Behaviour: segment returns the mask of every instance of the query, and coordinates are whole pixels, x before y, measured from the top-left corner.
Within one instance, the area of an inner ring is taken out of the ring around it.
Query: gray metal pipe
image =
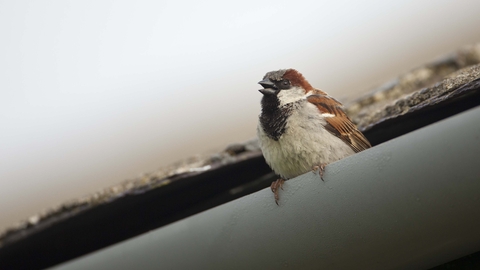
[[[480,250],[480,106],[468,111],[413,132],[327,166],[323,182],[311,172],[286,182],[280,194],[280,206],[276,206],[270,189],[265,189],[142,235],[56,267],[57,270],[84,269],[327,269],[425,269]]]

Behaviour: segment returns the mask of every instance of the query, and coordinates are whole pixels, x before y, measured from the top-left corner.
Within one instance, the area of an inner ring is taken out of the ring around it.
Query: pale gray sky
[[[340,99],[357,95],[378,84],[461,45],[480,41],[480,1],[262,1],[75,1],[71,0],[43,1],[0,1],[0,164],[0,229],[45,208],[136,176],[196,153],[219,149],[230,143],[254,138],[260,98],[258,82],[266,72],[282,68],[296,68],[308,78],[313,85]]]

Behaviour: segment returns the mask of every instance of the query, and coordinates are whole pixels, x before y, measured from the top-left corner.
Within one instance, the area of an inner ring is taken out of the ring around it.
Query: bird
[[[277,206],[279,201],[279,190],[282,189],[285,181],[310,171],[318,172],[322,181],[326,165],[371,147],[370,143],[345,112],[341,103],[321,90],[314,88],[299,71],[291,68],[268,72],[259,83],[263,88],[259,90],[263,95],[261,102],[261,110],[257,127],[257,135],[262,153],[268,165],[281,178],[272,182],[271,187]]]

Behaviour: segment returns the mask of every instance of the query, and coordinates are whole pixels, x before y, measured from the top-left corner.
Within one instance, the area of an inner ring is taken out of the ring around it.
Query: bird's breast
[[[307,103],[303,103],[291,109],[290,113],[284,121],[283,128],[283,132],[277,137],[273,138],[261,121],[257,130],[260,145],[264,156],[267,162],[276,173],[287,179],[294,177],[309,171],[313,166],[332,162],[354,153],[353,150],[340,139],[329,132],[325,129],[326,122],[323,116],[319,113],[317,108],[311,104]]]
[[[288,119],[292,115],[294,104],[288,104],[283,106],[277,106],[273,108],[268,109],[264,108],[259,118],[260,124],[266,136],[273,140],[278,141],[281,136],[285,133]]]

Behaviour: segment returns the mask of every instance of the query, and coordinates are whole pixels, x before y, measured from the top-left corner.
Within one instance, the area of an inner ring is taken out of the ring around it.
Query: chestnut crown
[[[309,83],[303,76],[301,73],[294,69],[284,69],[280,70],[267,72],[262,81],[258,83],[265,89],[271,89],[276,90],[275,92],[282,90],[287,90],[293,87],[301,87],[307,92],[313,89],[313,88]]]

